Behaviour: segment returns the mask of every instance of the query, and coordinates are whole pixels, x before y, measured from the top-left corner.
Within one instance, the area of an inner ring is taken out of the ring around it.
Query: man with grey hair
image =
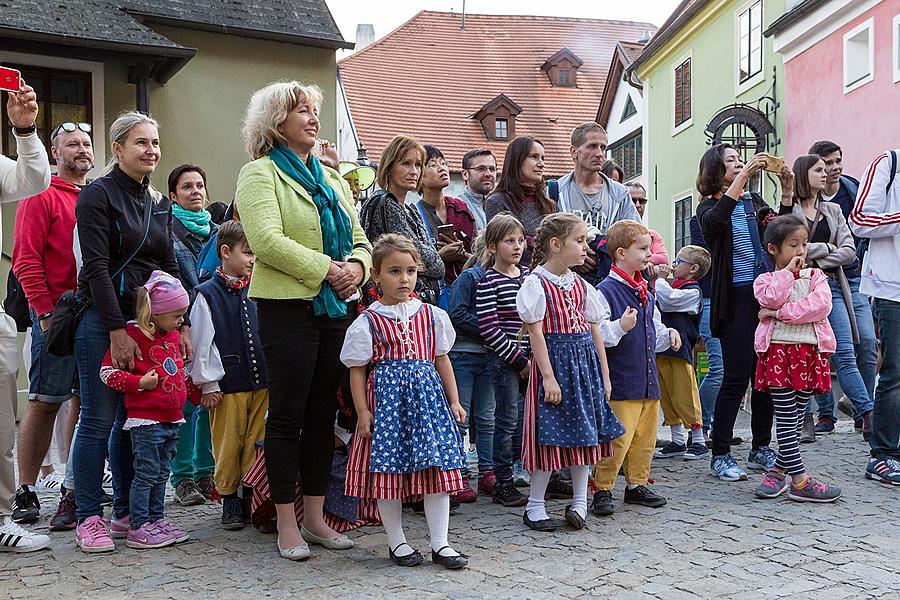
[[[34,522],[40,517],[40,503],[34,489],[42,459],[49,448],[55,421],[62,405],[73,398],[77,380],[74,356],[58,357],[47,352],[45,336],[54,307],[63,293],[76,288],[77,276],[73,245],[75,223],[75,205],[81,188],[87,184],[86,175],[95,166],[89,123],[64,122],[54,129],[51,135],[51,153],[59,170],[46,191],[23,200],[17,208],[12,267],[23,288],[30,307],[32,320],[31,365],[29,372],[29,391],[25,414],[20,424],[18,449],[19,483],[14,504],[13,520],[22,523]],[[60,504],[63,522],[59,524],[59,512],[51,523],[51,530],[73,529],[75,525],[74,499],[62,485],[63,500]],[[62,448],[69,449],[78,413],[77,399],[74,408],[62,414],[69,415],[59,443]]]
[[[49,536],[36,534],[23,529],[10,519],[15,485],[13,458],[17,396],[16,378],[19,366],[17,342],[17,332],[15,321],[0,308],[0,551],[29,552],[46,548],[50,543]],[[50,185],[50,169],[46,152],[36,132],[36,121],[38,106],[34,89],[21,81],[19,91],[8,93],[7,112],[16,142],[17,161],[0,155],[0,202],[13,202],[41,192]]]

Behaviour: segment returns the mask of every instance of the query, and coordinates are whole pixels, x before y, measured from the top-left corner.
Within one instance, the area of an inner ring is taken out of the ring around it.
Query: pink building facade
[[[767,30],[766,35],[774,35],[774,50],[784,56],[786,129],[785,138],[786,157],[789,162],[806,153],[812,142],[827,139],[835,142],[843,148],[844,173],[859,177],[874,156],[885,149],[900,147],[900,0],[786,0],[788,12]]]

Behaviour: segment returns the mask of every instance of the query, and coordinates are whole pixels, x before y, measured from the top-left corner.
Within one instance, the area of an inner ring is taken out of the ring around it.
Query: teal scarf
[[[311,196],[319,212],[321,230],[324,247],[324,253],[336,261],[345,261],[352,251],[353,246],[351,221],[348,215],[341,207],[338,194],[326,181],[324,172],[318,159],[311,154],[305,165],[296,153],[284,146],[277,145],[268,153],[271,159],[279,169],[300,184]],[[337,295],[331,286],[324,281],[320,291],[313,301],[313,307],[316,315],[326,315],[331,318],[345,317],[347,313],[347,305]]]
[[[196,237],[202,240],[206,240],[209,236],[211,231],[211,214],[206,210],[196,211],[190,211],[183,208],[178,204],[173,202],[172,205],[173,214],[185,227],[188,231]]]

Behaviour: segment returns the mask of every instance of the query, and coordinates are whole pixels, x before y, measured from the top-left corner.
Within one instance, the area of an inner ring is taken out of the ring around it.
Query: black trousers
[[[754,296],[752,285],[734,288],[733,317],[720,325],[718,335],[721,345],[724,371],[723,382],[716,400],[713,418],[712,453],[717,456],[729,453],[735,422],[747,388],[754,380],[757,361],[754,345],[754,339],[760,306]],[[770,394],[753,389],[751,396],[751,410],[752,448],[767,446],[771,443],[774,408]]]
[[[261,299],[257,301],[260,334],[268,372],[269,409],[264,442],[266,465],[271,497],[275,504],[294,503],[298,474],[301,481],[304,495],[324,496],[329,482],[334,448],[334,423],[337,410],[337,391],[345,369],[339,359],[347,327],[351,322],[351,317],[336,319],[315,316],[311,302],[300,300],[273,300]]]

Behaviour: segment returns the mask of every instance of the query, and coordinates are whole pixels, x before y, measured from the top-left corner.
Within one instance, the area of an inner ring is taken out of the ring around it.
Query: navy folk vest
[[[606,348],[612,387],[610,400],[658,400],[660,396],[656,360],[656,333],[653,321],[653,312],[655,308],[655,299],[653,294],[648,292],[646,305],[641,307],[639,293],[628,285],[610,276],[603,280],[597,287],[607,300],[611,311],[611,319],[618,319],[628,306],[637,309],[637,325],[623,337],[616,346]]]
[[[700,337],[700,323],[702,312],[702,289],[698,283],[694,282],[686,285],[679,289],[695,289],[701,292],[700,312],[695,315],[685,313],[660,311],[661,319],[666,326],[677,330],[681,338],[682,344],[677,352],[671,348],[659,354],[680,358],[693,364],[693,350]]]
[[[209,306],[215,331],[214,342],[220,354],[225,374],[219,385],[223,394],[254,391],[267,388],[267,373],[258,332],[257,308],[255,302],[248,298],[248,286],[239,291],[228,288],[221,276],[215,275],[213,278],[201,284],[195,289],[205,297]]]

